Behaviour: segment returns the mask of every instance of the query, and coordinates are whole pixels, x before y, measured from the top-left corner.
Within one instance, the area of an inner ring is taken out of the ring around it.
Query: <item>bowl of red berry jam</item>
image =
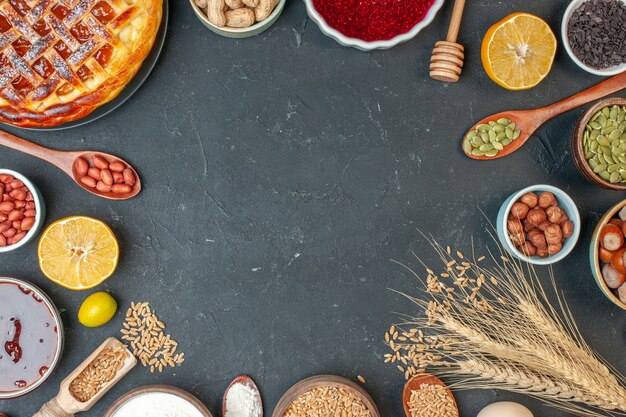
[[[47,296],[39,289],[30,283],[12,278],[0,278],[0,400],[18,397],[28,393],[42,385],[56,367],[60,359],[63,348],[63,329],[61,320],[57,309]]]
[[[431,23],[437,13],[443,5],[444,0],[305,0],[308,15],[319,27],[323,33],[345,46],[353,47],[366,51],[377,49],[387,49],[413,38],[423,29]]]

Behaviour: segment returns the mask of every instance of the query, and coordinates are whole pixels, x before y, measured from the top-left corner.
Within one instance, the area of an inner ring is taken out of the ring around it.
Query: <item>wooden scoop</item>
[[[521,135],[496,155],[492,157],[472,155],[464,145],[467,137],[467,132],[464,136],[461,143],[464,152],[469,158],[480,160],[489,160],[501,158],[511,154],[521,148],[538,128],[549,120],[563,113],[609,95],[626,88],[626,71],[604,81],[575,95],[548,106],[532,110],[504,111],[485,118],[474,125],[469,131],[475,130],[478,125],[483,124],[503,118],[506,118],[516,123],[516,128],[521,131]]]
[[[458,35],[465,5],[465,0],[456,0],[446,40],[437,42],[432,54],[430,68],[430,77],[437,80],[454,83],[458,81],[464,65],[464,47],[457,42]]]
[[[92,353],[81,365],[62,381],[58,395],[43,406],[33,417],[73,417],[75,413],[87,411],[100,399],[123,377],[138,363],[134,356],[121,342],[114,338],[109,338]],[[86,402],[80,402],[71,394],[69,388],[73,380],[92,362],[99,356],[102,351],[116,346],[123,346],[128,356],[122,368],[116,373],[114,377],[101,388],[98,393]]]
[[[410,410],[409,406],[409,402],[411,397],[412,391],[416,391],[419,390],[422,384],[435,385],[439,385],[446,388],[446,392],[453,401],[458,415],[458,407],[452,393],[442,381],[436,377],[432,375],[426,374],[418,374],[411,378],[405,385],[403,392],[403,399],[402,397],[404,411],[407,417],[413,417]]]
[[[0,131],[0,145],[19,151],[46,161],[56,166],[72,178],[80,187],[97,196],[113,200],[124,200],[129,199],[137,195],[141,190],[141,182],[139,176],[134,168],[122,159],[112,155],[100,152],[88,151],[65,152],[46,148],[3,131]],[[127,167],[131,169],[135,177],[135,183],[132,187],[130,192],[119,194],[111,192],[101,192],[93,188],[88,187],[79,181],[79,176],[74,170],[74,162],[80,157],[88,160],[94,155],[98,155],[106,159],[109,163],[117,161],[123,162]]]
[[[254,382],[248,375],[242,375],[233,380],[224,393],[223,402],[222,416],[228,417],[227,408],[227,397],[232,387],[238,384],[241,384],[248,387],[254,391],[254,398],[257,404],[260,411],[259,414],[247,416],[248,417],[263,417],[263,405],[261,396],[260,392],[258,388]]]

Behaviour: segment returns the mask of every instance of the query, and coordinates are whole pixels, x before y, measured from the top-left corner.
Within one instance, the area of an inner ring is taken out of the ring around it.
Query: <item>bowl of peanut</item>
[[[223,36],[233,38],[243,38],[255,36],[267,30],[279,17],[287,0],[189,0],[196,15],[204,25],[212,31]]]
[[[565,258],[574,248],[580,234],[581,224],[580,216],[574,201],[564,192],[558,188],[547,185],[534,185],[521,190],[513,194],[504,202],[499,211],[496,226],[498,238],[507,252],[516,258],[535,265],[548,265],[556,263]]]

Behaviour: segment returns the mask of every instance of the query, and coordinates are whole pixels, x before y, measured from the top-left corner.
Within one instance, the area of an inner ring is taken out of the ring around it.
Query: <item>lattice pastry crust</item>
[[[163,0],[0,0],[0,121],[23,127],[41,127],[52,126],[82,118],[100,106],[115,98],[134,77],[152,48],[161,22]]]

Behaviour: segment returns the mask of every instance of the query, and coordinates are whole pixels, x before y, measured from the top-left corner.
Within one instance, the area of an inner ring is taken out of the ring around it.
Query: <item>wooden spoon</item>
[[[75,370],[62,381],[57,396],[44,405],[33,417],[70,417],[79,412],[83,412],[88,410],[99,400],[124,376],[138,363],[135,357],[119,340],[111,337],[101,345]],[[116,373],[114,377],[101,388],[96,395],[86,402],[80,402],[70,394],[69,387],[72,381],[104,350],[118,345],[123,346],[127,353],[127,358],[122,368]]]
[[[432,375],[426,374],[418,374],[411,378],[405,385],[403,392],[403,396],[402,400],[405,413],[407,417],[413,417],[410,411],[409,404],[408,406],[411,397],[412,391],[416,391],[419,390],[422,384],[434,385],[438,385],[444,387],[448,396],[453,400],[458,416],[458,407],[452,393],[442,381],[436,377]]]
[[[249,376],[245,375],[241,375],[232,381],[226,390],[224,394],[223,400],[222,417],[228,417],[227,410],[227,397],[231,389],[234,385],[241,384],[248,387],[254,391],[254,399],[258,407],[259,413],[255,415],[250,415],[245,417],[263,417],[263,407],[262,398],[260,392],[258,388],[254,382]]]
[[[38,158],[48,162],[56,166],[72,178],[80,187],[97,196],[113,200],[124,200],[129,199],[137,195],[141,190],[141,181],[135,169],[129,164],[116,156],[100,152],[90,151],[83,151],[67,152],[54,150],[46,148],[23,139],[6,132],[0,130],[0,144],[7,147]],[[74,163],[78,156],[88,160],[94,155],[98,155],[103,157],[110,163],[116,161],[123,162],[134,173],[136,181],[129,193],[120,194],[109,192],[102,192],[81,183],[77,174],[74,170]]]
[[[474,131],[479,124],[486,124],[490,121],[494,121],[503,118],[507,118],[516,123],[516,128],[522,131],[520,136],[496,155],[492,157],[484,156],[476,156],[468,153],[464,146],[467,134],[463,138],[461,144],[463,150],[468,157],[478,160],[491,160],[501,158],[511,154],[521,148],[538,128],[547,121],[563,113],[626,88],[626,71],[604,81],[575,95],[548,106],[532,110],[510,111],[501,112],[485,118],[474,125],[469,131]]]

